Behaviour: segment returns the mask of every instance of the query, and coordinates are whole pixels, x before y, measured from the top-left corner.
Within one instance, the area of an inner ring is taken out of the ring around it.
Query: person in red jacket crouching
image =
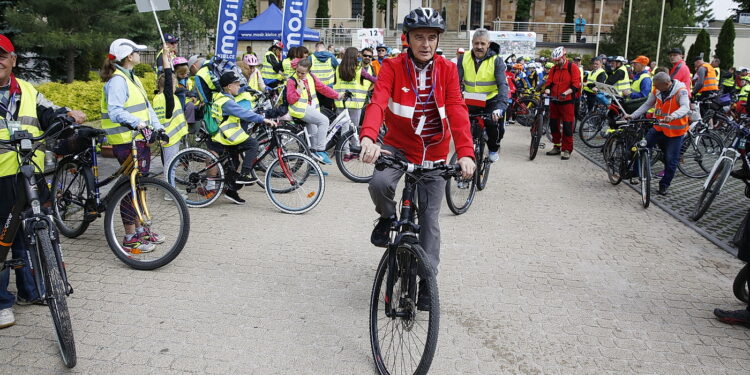
[[[435,55],[440,33],[445,32],[445,23],[439,12],[429,8],[418,8],[411,11],[404,19],[403,27],[409,46],[408,52],[384,61],[370,103],[366,108],[361,133],[361,160],[367,163],[374,163],[382,153],[393,154],[417,164],[425,162],[445,162],[448,158],[450,142],[453,137],[458,160],[464,178],[472,177],[475,169],[473,144],[467,110],[460,88],[457,66],[441,56]],[[419,197],[420,241],[427,255],[429,263],[436,272],[439,261],[440,237],[438,218],[445,187],[445,181],[437,171],[426,175],[420,182]],[[385,247],[389,239],[389,228],[396,214],[395,189],[404,172],[392,168],[387,168],[381,171],[376,170],[369,185],[369,191],[377,212],[380,216],[370,238],[374,246]],[[382,147],[375,143],[381,126],[384,121],[388,129]],[[425,301],[420,289],[418,307],[422,309],[429,306],[429,301]]]

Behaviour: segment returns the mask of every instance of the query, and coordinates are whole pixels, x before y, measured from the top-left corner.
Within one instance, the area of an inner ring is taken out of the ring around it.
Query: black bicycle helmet
[[[427,28],[436,29],[439,33],[443,33],[445,30],[445,22],[440,13],[437,11],[431,8],[420,7],[413,10],[404,18],[403,25],[403,32],[406,33],[414,29]]]

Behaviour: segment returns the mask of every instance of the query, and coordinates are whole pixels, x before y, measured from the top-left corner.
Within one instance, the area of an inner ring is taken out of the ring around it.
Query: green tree
[[[195,39],[210,36],[216,26],[218,14],[219,1],[213,0],[172,0],[170,3],[170,10],[157,13],[164,33],[177,34],[179,29],[180,39]],[[249,11],[248,4],[252,3],[254,9],[255,1],[247,0],[245,3],[245,12]],[[155,30],[155,24],[152,29]],[[151,24],[154,23],[152,19]]]
[[[88,70],[95,61],[101,61],[106,52],[111,41],[118,37],[126,36],[138,42],[148,42],[147,31],[143,25],[153,25],[153,21],[138,13],[134,2],[127,0],[113,0],[104,2],[96,0],[82,0],[63,2],[55,0],[23,0],[13,7],[4,9],[4,16],[11,28],[18,30],[14,43],[20,51],[35,54],[37,59],[44,61],[48,64],[51,78],[56,79],[63,78],[67,82],[72,82],[77,76],[88,80]],[[152,30],[151,35],[156,36]]]
[[[397,22],[395,20],[396,14],[395,10],[397,6],[398,2],[398,0],[391,0],[391,19],[389,24],[393,27],[394,27]],[[377,0],[377,6],[378,12],[383,14],[385,19],[387,7],[388,0]]]
[[[712,8],[713,4],[713,0],[691,0],[689,4],[690,7],[689,12],[694,15],[695,20],[695,24],[699,27],[707,27],[709,22],[714,19],[713,9]]]
[[[370,28],[374,27],[373,22],[373,0],[364,0],[363,3],[363,27],[366,28]]]
[[[734,9],[735,13],[737,16],[741,13],[750,13],[750,0],[733,0],[733,2],[737,4],[737,8]]]
[[[315,27],[322,28],[327,28],[329,25],[329,15],[328,0],[319,0],[318,7],[316,12],[316,16]]]
[[[656,57],[657,41],[654,39],[658,36],[661,10],[661,2],[649,0],[634,0],[631,21],[631,26],[628,52],[630,56],[644,55],[652,59]],[[659,66],[668,66],[668,58],[666,51],[671,48],[682,46],[685,38],[683,28],[694,24],[693,15],[688,12],[687,0],[673,0],[667,4],[664,17]],[[610,34],[605,37],[601,46],[602,53],[610,55],[622,55],[624,51],[627,23],[627,11],[621,13]]]
[[[243,14],[246,19],[251,19],[255,18],[258,14],[257,4],[256,1],[252,0],[248,0],[244,2],[244,8]]]
[[[710,61],[710,38],[708,34],[705,29],[701,29],[701,31],[697,34],[695,42],[691,46],[686,57],[688,62],[691,62],[694,58],[702,55],[705,61]],[[691,71],[693,71],[692,64],[689,64],[691,68]]]
[[[720,59],[720,68],[725,71],[726,71],[733,66],[735,33],[734,23],[731,17],[726,19],[719,34],[715,52],[716,56]]]

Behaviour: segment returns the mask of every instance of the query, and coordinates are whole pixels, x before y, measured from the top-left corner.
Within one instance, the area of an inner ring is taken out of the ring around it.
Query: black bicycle
[[[459,215],[467,212],[473,201],[477,190],[481,191],[486,187],[492,163],[489,159],[489,153],[487,145],[487,136],[484,123],[485,120],[491,120],[491,116],[487,115],[470,115],[475,158],[477,165],[476,171],[472,177],[466,179],[459,175],[450,178],[446,183],[446,201],[449,208],[454,214]],[[456,164],[457,160],[457,156],[455,152],[450,161],[451,164]]]
[[[651,196],[651,182],[652,178],[651,165],[652,161],[645,137],[646,133],[659,120],[649,119],[630,120],[630,121],[611,132],[602,149],[608,177],[611,184],[616,185],[620,183],[623,178],[638,177],[643,207],[647,208],[650,204]]]
[[[550,97],[547,95],[543,95],[541,101],[542,105],[538,106],[534,118],[530,131],[531,135],[531,141],[529,151],[529,159],[534,160],[537,155],[539,149],[544,147],[541,141],[549,131]]]
[[[439,326],[439,306],[436,273],[426,259],[426,255],[420,243],[419,237],[420,227],[418,223],[419,211],[416,198],[419,183],[424,173],[440,170],[443,178],[449,178],[460,172],[460,167],[453,164],[440,164],[426,163],[422,165],[412,164],[392,156],[382,155],[378,160],[375,167],[380,170],[390,167],[404,171],[406,175],[403,191],[399,218],[393,222],[391,229],[392,234],[387,249],[379,262],[371,295],[370,312],[370,334],[372,353],[379,374],[427,374],[435,353],[437,343]],[[418,310],[417,305],[418,288],[425,288],[431,302],[428,311]]]
[[[46,183],[43,179],[39,180],[35,172],[36,166],[32,159],[34,155],[44,143],[40,141],[50,135],[58,134],[64,125],[72,123],[72,119],[61,117],[57,123],[52,126],[42,135],[35,137],[27,131],[17,130],[12,133],[9,140],[0,140],[0,149],[6,152],[16,152],[20,158],[20,176],[16,180],[18,184],[16,200],[0,234],[0,269],[23,267],[27,265],[31,268],[35,286],[45,304],[50,308],[59,348],[65,366],[71,368],[76,365],[77,359],[72,325],[66,299],[74,291],[69,284],[55,224],[48,213],[49,209],[43,208],[38,191],[38,184]],[[6,260],[14,239],[20,226],[22,226],[26,239],[31,246],[27,254],[28,258]]]

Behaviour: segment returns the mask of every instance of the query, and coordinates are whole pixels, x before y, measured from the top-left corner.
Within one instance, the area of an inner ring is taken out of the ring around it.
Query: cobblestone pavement
[[[678,170],[671,184],[668,195],[664,197],[656,194],[658,187],[658,180],[654,180],[652,184],[652,200],[667,207],[681,220],[691,223],[704,231],[707,237],[719,244],[727,250],[736,254],[736,250],[731,242],[734,235],[748,209],[748,201],[744,194],[745,184],[741,181],[733,178],[729,179],[704,216],[698,222],[692,222],[689,218],[701,194],[705,178],[691,178],[684,175]],[[576,146],[578,151],[584,154],[600,166],[604,165],[603,156],[601,150],[588,147],[576,137]],[[663,165],[659,162],[656,166],[663,171]],[[740,165],[739,160],[735,166]]]
[[[433,374],[748,374],[750,370],[750,329],[722,325],[711,316],[713,307],[742,308],[731,294],[731,282],[741,263],[658,208],[642,209],[637,195],[625,186],[611,187],[603,171],[575,152],[569,162],[541,155],[533,162],[527,161],[528,130],[513,126],[508,131],[500,162],[493,167],[488,189],[479,193],[469,213],[456,218],[445,208],[441,215],[443,246],[439,280],[442,318],[438,349],[432,369]],[[157,271],[135,271],[120,263],[105,246],[101,221],[95,222],[80,239],[65,241],[66,259],[75,293],[69,298],[80,361],[73,373],[143,374],[205,373],[278,374],[374,374],[368,335],[368,304],[375,268],[382,252],[367,243],[375,217],[365,186],[348,182],[331,166],[325,198],[317,209],[298,217],[277,212],[259,188],[242,189],[247,206],[237,206],[222,198],[209,208],[191,210],[192,230],[187,247],[173,263]],[[63,373],[47,309],[42,306],[16,307],[18,325],[0,331],[0,373]]]

